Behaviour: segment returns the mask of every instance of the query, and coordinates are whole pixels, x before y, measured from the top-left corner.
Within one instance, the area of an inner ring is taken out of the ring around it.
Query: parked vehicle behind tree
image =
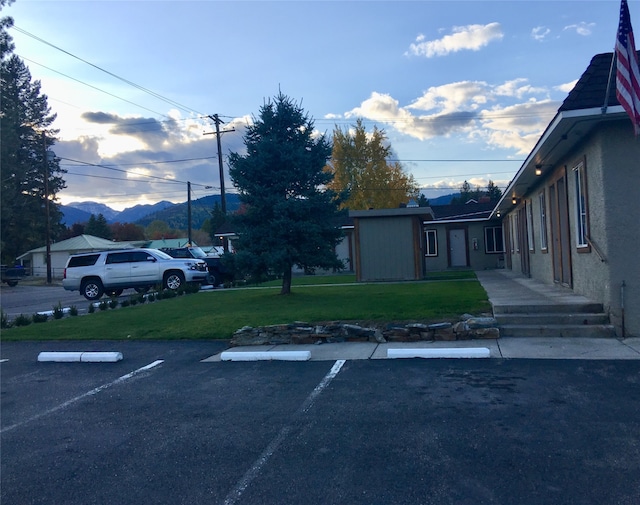
[[[223,265],[222,260],[218,257],[208,255],[199,247],[182,247],[178,248],[161,248],[160,250],[174,258],[186,258],[200,259],[206,263],[208,272],[207,283],[216,286],[227,281],[233,280],[233,274]]]

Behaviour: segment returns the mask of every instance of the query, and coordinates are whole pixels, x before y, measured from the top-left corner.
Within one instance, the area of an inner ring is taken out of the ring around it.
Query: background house
[[[640,264],[636,258],[640,249],[640,139],[634,136],[632,123],[615,97],[615,83],[607,87],[613,54],[609,53],[595,56],[510,184],[492,215],[504,217],[503,228],[506,244],[506,267],[546,283],[558,284],[603,305],[616,329],[618,336],[640,336]]]
[[[80,235],[50,245],[51,257],[52,277],[61,279],[66,265],[67,260],[71,254],[112,249],[129,248],[133,247],[131,244],[123,242],[115,242],[90,235]],[[38,248],[28,251],[17,258],[18,262],[23,265],[29,274],[38,277],[46,277],[46,245]]]

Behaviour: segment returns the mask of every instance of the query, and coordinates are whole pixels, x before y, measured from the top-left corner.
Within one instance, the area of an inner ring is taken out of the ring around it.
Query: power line
[[[157,93],[105,69],[86,60],[47,41],[25,30],[13,25],[12,28],[36,40],[76,59],[125,83],[150,95],[173,106],[181,109],[186,112],[204,115],[204,114],[171,99],[165,97]]]
[[[167,115],[153,110],[133,102],[92,85],[68,75],[53,69],[45,65],[39,63],[35,61],[17,54],[15,55],[25,60],[42,67],[48,70],[56,73],[86,86],[110,96],[118,99],[135,106],[165,117],[169,117]]]
[[[71,159],[63,157],[59,157],[59,159],[68,161],[82,165],[97,167],[119,172],[138,177],[144,177],[152,179],[157,179],[168,183],[179,184],[187,184],[187,181],[181,181],[179,180],[139,173],[116,168],[112,166],[108,166],[100,164],[85,162],[78,160]],[[203,187],[208,185],[193,183],[195,185]]]

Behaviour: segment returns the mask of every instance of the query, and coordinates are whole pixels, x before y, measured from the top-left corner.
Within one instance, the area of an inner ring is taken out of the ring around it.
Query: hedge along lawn
[[[101,311],[78,317],[71,317],[2,331],[3,340],[46,340],[71,339],[75,340],[166,339],[229,339],[235,331],[244,326],[257,326],[304,321],[310,323],[326,321],[345,321],[369,323],[398,322],[438,322],[448,319],[456,319],[463,313],[477,314],[491,310],[486,293],[477,280],[361,284],[306,287],[296,287],[289,296],[281,296],[277,288],[237,289],[209,291],[139,305]]]

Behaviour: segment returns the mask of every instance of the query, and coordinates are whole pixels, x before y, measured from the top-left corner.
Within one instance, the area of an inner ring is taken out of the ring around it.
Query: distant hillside
[[[111,222],[115,216],[117,216],[119,212],[111,208],[104,204],[96,202],[88,201],[84,201],[82,202],[73,202],[64,207],[69,207],[83,211],[89,214],[89,218],[91,214],[96,215],[102,214],[108,222]],[[72,224],[79,221],[74,221]]]
[[[458,196],[457,192],[452,194],[446,195],[445,195],[435,198],[429,198],[429,201],[430,205],[436,205],[434,206],[443,205],[449,205],[454,197]]]
[[[151,204],[137,205],[133,207],[125,209],[118,214],[112,222],[129,223],[134,223],[151,214],[161,211],[173,206],[178,205],[168,201],[162,201],[155,204]]]
[[[61,222],[67,227],[71,227],[73,224],[87,222],[91,216],[91,213],[80,209],[68,206],[60,205],[60,210],[63,216]]]
[[[86,223],[92,215],[102,214],[108,222],[133,223],[145,226],[155,220],[165,221],[171,228],[186,229],[188,225],[188,206],[187,202],[176,204],[166,201],[162,201],[151,205],[138,205],[119,212],[105,205],[94,202],[75,202],[69,205],[61,205],[60,209],[63,214],[62,223],[69,228],[76,223]],[[192,201],[192,229],[200,229],[205,219],[209,218],[215,202],[220,203],[220,195],[205,197]],[[226,194],[227,212],[234,212],[240,205],[238,196],[234,194]]]
[[[156,220],[166,222],[171,228],[180,229],[186,229],[188,226],[188,204],[185,202],[180,204],[176,204],[163,210],[149,214],[138,220],[136,224],[143,226],[147,226],[152,222]],[[209,218],[216,202],[220,203],[220,195],[206,197],[192,201],[192,229],[199,229],[207,218]],[[239,198],[237,194],[226,194],[226,200],[227,212],[233,212],[239,208],[240,204]]]

